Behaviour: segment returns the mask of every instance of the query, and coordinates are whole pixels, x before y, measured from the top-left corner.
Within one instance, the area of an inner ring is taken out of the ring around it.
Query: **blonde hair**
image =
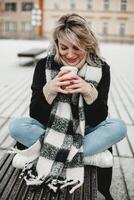
[[[73,14],[75,13],[71,14],[67,14],[62,16],[57,22],[53,32],[53,38],[52,45],[56,50],[55,60],[59,63],[61,62],[59,53],[58,42],[58,38],[62,37],[64,36],[68,38],[69,40],[70,41],[81,49],[81,45],[82,43],[85,47],[85,49],[82,49],[87,51],[87,59],[86,61],[91,64],[93,64],[92,60],[90,55],[93,54],[97,55],[99,58],[99,47],[98,42],[94,34],[90,28],[86,20],[82,17],[77,14]]]

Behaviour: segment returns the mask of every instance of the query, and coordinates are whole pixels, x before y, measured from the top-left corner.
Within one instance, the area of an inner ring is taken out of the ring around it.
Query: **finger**
[[[62,81],[69,79],[69,80],[72,79],[78,79],[78,76],[77,75],[70,72],[71,73],[64,74],[63,76],[59,77],[59,80]]]
[[[67,90],[63,90],[63,89],[59,87],[57,92],[65,94],[68,94],[68,91]]]
[[[80,80],[78,79],[74,79],[70,81],[74,84],[80,83]]]
[[[69,192],[71,194],[78,188],[81,186],[82,186],[83,183],[80,182],[80,183],[73,187]]]
[[[70,185],[73,185],[77,183],[77,181],[70,181],[72,182],[68,182],[63,185],[60,187],[61,189],[66,187]]]
[[[60,86],[66,86],[70,85],[70,81],[62,81],[64,82],[59,82],[55,85],[62,87]]]
[[[73,84],[66,87],[66,89],[76,89],[81,88],[82,84],[81,86],[81,83],[77,83],[79,84]]]
[[[81,93],[81,89],[77,88],[79,89],[70,89],[66,90],[68,91],[68,94]]]

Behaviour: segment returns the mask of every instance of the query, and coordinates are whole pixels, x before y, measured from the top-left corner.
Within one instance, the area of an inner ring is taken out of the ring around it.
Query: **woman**
[[[100,57],[98,43],[86,20],[77,14],[69,14],[61,17],[57,23],[53,33],[53,39],[51,48],[47,57],[39,61],[36,67],[34,74],[32,86],[32,95],[30,107],[30,118],[22,118],[13,120],[9,127],[11,136],[20,143],[29,148],[21,152],[15,150],[16,154],[13,160],[13,166],[20,168],[27,167],[25,178],[28,185],[39,185],[44,182],[56,192],[57,184],[60,184],[60,188],[70,185],[72,185],[71,193],[83,183],[83,178],[84,170],[83,166],[85,162],[91,165],[95,165],[102,168],[112,167],[113,161],[112,155],[108,149],[126,136],[126,127],[123,121],[118,119],[108,119],[108,105],[107,105],[110,82],[110,74],[109,65]],[[59,70],[64,66],[71,66],[78,69],[78,74],[73,73],[69,70]],[[37,159],[36,164],[25,165],[25,164]],[[112,199],[108,191],[105,199]],[[32,174],[28,174],[29,167],[32,171]]]

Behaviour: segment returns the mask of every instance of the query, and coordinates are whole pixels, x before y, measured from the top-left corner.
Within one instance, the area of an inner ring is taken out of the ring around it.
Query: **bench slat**
[[[19,171],[20,170],[14,170],[13,174],[12,174],[11,178],[8,182],[6,186],[6,188],[3,193],[3,196],[5,200],[9,200],[10,199],[10,195],[16,183],[17,177],[18,179]]]
[[[22,179],[19,179],[20,170],[13,168],[12,163],[11,165],[12,161],[13,155],[8,155],[3,157],[0,162],[0,199],[2,200],[6,200],[10,199],[15,200],[21,199],[22,200],[96,200],[97,196],[97,190],[96,171],[96,167],[93,167],[85,166],[85,182],[82,187],[78,189],[72,194],[69,193],[69,188],[65,188],[59,192],[55,194],[56,193],[52,192],[46,188],[40,189],[42,188],[40,188],[35,191],[34,192],[34,188],[28,187]],[[91,197],[92,194],[92,199]]]

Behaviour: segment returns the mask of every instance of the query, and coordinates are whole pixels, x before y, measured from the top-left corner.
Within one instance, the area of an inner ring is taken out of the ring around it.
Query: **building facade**
[[[38,25],[37,27],[36,24],[32,25],[33,19],[32,18],[33,18],[33,13],[32,12],[35,7],[36,6],[38,5],[38,7],[40,7],[40,2],[43,2],[42,0],[41,1],[38,1],[38,0],[0,0],[0,38],[25,38],[25,39],[32,39],[32,38],[36,38],[38,36],[39,37],[41,35],[40,33],[41,33],[41,27],[42,27],[42,25]],[[42,20],[41,22],[42,22],[41,24],[43,24],[43,22],[42,21],[44,20],[41,18],[41,16],[37,16],[37,17],[40,17]],[[36,8],[38,10],[38,8]],[[34,16],[36,18],[36,16]],[[37,21],[35,18],[36,21]],[[36,15],[36,13],[35,14]],[[40,20],[40,19],[38,21]]]
[[[78,0],[65,0],[67,1],[59,0],[55,0],[51,1],[47,0],[45,2],[45,11],[44,9],[45,15],[44,25],[45,27],[45,36],[49,36],[54,25],[56,20],[62,15],[66,13],[77,13],[81,15],[86,18],[89,24],[93,31],[95,31],[99,39],[103,41],[124,42],[134,42],[134,0]]]
[[[18,0],[20,1],[14,0],[0,0],[0,37],[12,38],[31,38],[35,37],[50,38],[51,34],[53,28],[55,23],[59,17],[66,13],[77,13],[81,15],[86,18],[91,28],[96,34],[101,41],[116,42],[123,42],[134,43],[134,0]],[[36,4],[38,4],[41,11],[41,24],[38,26],[32,26],[31,22],[33,14],[32,11]]]

